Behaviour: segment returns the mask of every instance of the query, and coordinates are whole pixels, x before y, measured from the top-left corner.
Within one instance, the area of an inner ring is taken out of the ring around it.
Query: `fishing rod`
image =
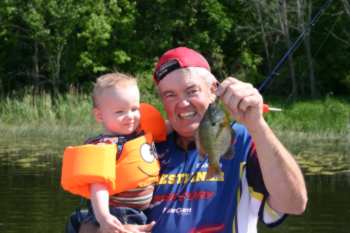
[[[320,17],[330,5],[331,4],[333,0],[327,0],[318,11],[311,20],[310,22],[304,29],[297,39],[278,62],[269,75],[261,84],[258,88],[259,92],[262,93],[270,83],[274,77],[275,78],[279,73],[278,72],[279,70],[284,64],[287,60],[295,51],[300,45],[303,39],[308,31],[311,31],[311,28],[316,24]]]
[[[314,26],[320,17],[328,7],[331,3],[334,0],[327,0],[327,1],[320,9],[317,14],[313,17],[311,21],[308,25],[299,36],[298,38],[293,44],[287,51],[274,68],[271,73],[263,82],[259,87],[258,89],[261,93],[271,81],[274,77],[278,75],[278,71],[282,66],[288,58],[300,45],[300,44],[306,33],[306,32],[310,30],[312,26]],[[175,191],[176,195],[180,195],[183,194],[187,187],[190,182],[196,174],[202,167],[205,162],[207,162],[208,158],[204,158],[194,172],[192,173],[187,182],[183,186],[179,188],[179,191]],[[171,207],[173,202],[169,201],[169,203],[165,203],[162,214],[161,214],[157,220],[158,224],[163,219],[166,213],[167,209]],[[281,111],[281,109],[277,108],[273,108],[266,104],[264,104],[263,107],[263,112],[276,111]]]

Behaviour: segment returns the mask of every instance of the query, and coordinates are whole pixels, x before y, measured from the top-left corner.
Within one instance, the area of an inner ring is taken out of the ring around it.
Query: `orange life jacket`
[[[94,183],[100,183],[105,185],[111,195],[135,188],[149,185],[158,181],[158,177],[160,166],[156,158],[153,141],[161,141],[166,139],[166,132],[165,123],[160,113],[152,105],[146,104],[141,104],[141,129],[146,133],[134,139],[128,141],[124,144],[118,160],[116,159],[117,151],[117,145],[113,144],[89,144],[77,146],[70,146],[65,148],[63,157],[61,183],[63,189],[72,193],[86,198],[90,198],[90,185]]]

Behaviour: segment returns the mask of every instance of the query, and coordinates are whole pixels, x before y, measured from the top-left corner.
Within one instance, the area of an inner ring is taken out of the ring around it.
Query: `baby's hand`
[[[124,229],[128,231],[125,232],[130,233],[151,233],[152,230],[155,224],[154,220],[153,222],[149,223],[150,224],[140,225],[132,225],[128,224],[124,225]]]
[[[123,228],[124,228],[120,221],[114,216],[110,214],[106,215],[100,220],[100,233],[112,233],[123,232]]]

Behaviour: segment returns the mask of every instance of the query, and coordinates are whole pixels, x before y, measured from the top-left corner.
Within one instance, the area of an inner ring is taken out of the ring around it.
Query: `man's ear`
[[[215,101],[217,96],[216,97],[216,93],[219,83],[217,81],[213,81],[215,82],[212,82],[209,88],[210,90],[210,101],[211,103]]]
[[[95,118],[96,122],[101,123],[103,119],[102,118],[102,114],[100,110],[101,109],[99,109],[95,107],[94,109],[93,107],[93,114]]]

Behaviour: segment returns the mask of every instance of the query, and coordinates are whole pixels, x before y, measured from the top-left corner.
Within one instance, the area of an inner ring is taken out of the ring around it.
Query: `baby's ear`
[[[103,119],[102,118],[102,114],[100,110],[101,109],[95,108],[93,108],[93,114],[95,118],[96,122],[101,123]]]

